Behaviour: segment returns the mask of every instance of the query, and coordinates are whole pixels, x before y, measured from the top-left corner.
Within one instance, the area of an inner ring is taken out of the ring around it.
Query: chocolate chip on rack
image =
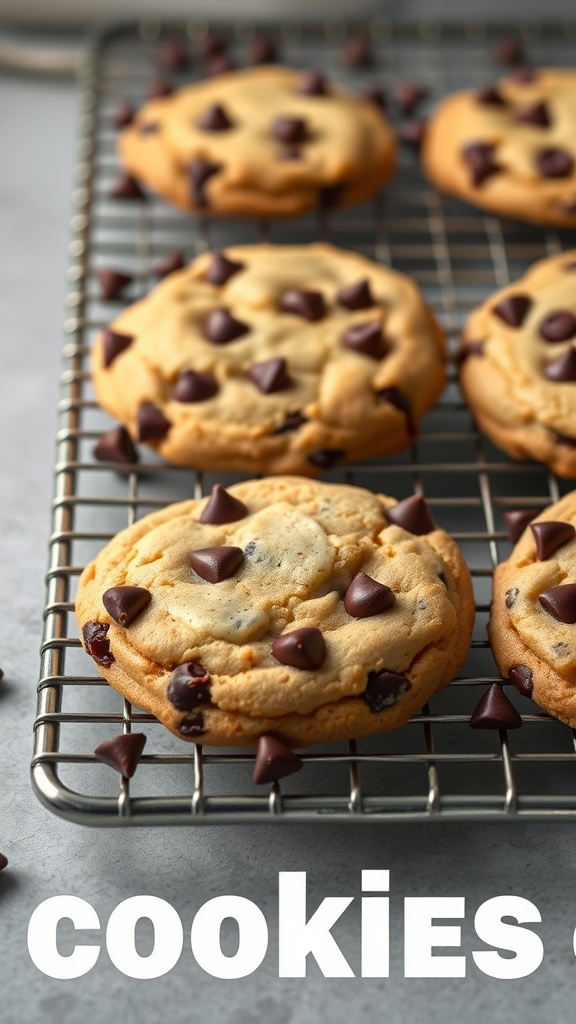
[[[259,785],[277,781],[300,770],[303,766],[303,761],[290,747],[272,735],[264,734],[259,737],[253,775],[254,782]]]
[[[110,191],[110,196],[117,199],[130,200],[141,200],[146,198],[145,194],[136,179],[132,175],[126,174],[122,174],[112,187]]]
[[[183,70],[188,67],[190,61],[190,57],[187,49],[182,41],[178,38],[174,37],[166,40],[161,46],[157,53],[156,57],[157,63],[164,69],[172,72]]]
[[[184,254],[179,250],[167,254],[154,264],[153,271],[154,276],[162,279],[183,268],[185,264]]]
[[[358,33],[347,40],[342,50],[342,60],[348,67],[355,68],[361,68],[370,67],[373,62],[373,52],[370,37],[363,33]]]
[[[216,484],[206,505],[203,510],[199,522],[206,524],[223,524],[237,521],[248,515],[248,510],[244,503],[228,493],[221,485]]]
[[[520,510],[512,510],[504,512],[503,517],[508,533],[510,539],[514,544],[518,540],[530,522],[535,518],[538,513],[530,509],[524,509]]]
[[[272,63],[276,62],[278,58],[278,52],[276,44],[270,37],[258,34],[252,37],[249,44],[249,51],[251,63],[257,65]]]
[[[142,442],[153,440],[158,440],[164,438],[169,431],[172,424],[166,417],[162,411],[155,403],[148,401],[144,401],[138,406],[137,419],[138,440]]]
[[[413,82],[403,82],[397,84],[393,91],[393,96],[395,103],[402,115],[410,115],[415,109],[428,95],[428,89]]]
[[[102,435],[93,450],[94,458],[99,461],[107,461],[123,465],[136,464],[138,460],[138,454],[131,437],[125,427],[117,426]]]
[[[188,662],[179,666],[172,674],[167,690],[167,697],[173,707],[180,711],[189,711],[202,706],[209,706],[211,702],[211,677],[208,671],[198,662]]]
[[[132,275],[110,269],[100,268],[96,271],[96,275],[100,288],[101,295],[104,300],[111,300],[119,296],[127,286],[131,283],[133,279]]]
[[[187,403],[194,403],[204,401],[214,396],[218,391],[218,382],[212,374],[189,370],[181,370],[171,393],[171,397],[178,402]]]
[[[546,560],[560,548],[571,541],[576,534],[575,528],[570,523],[547,520],[546,521],[535,523],[530,526],[532,532],[536,543],[537,560],[541,561]]]
[[[323,635],[317,627],[303,627],[277,637],[272,644],[272,653],[276,660],[285,665],[308,671],[319,669],[323,663],[326,656],[326,647]]]
[[[508,698],[499,684],[495,683],[491,685],[481,698],[473,712],[469,723],[472,728],[479,729],[515,729],[521,727],[522,723],[521,717]]]
[[[344,604],[347,612],[357,618],[364,618],[379,614],[389,609],[394,605],[396,598],[394,593],[390,587],[380,583],[365,573],[361,572],[356,575],[349,586],[344,597]]]
[[[125,127],[132,122],[135,116],[135,108],[127,102],[121,102],[118,106],[112,119],[113,126],[118,129]]]
[[[120,734],[101,743],[95,748],[94,753],[99,760],[118,771],[125,778],[132,778],[137,768],[147,740],[146,735],[141,733],[130,733],[128,734]]]
[[[421,536],[433,531],[436,527],[431,517],[424,499],[421,495],[414,495],[387,509],[385,514],[388,521],[393,524],[401,527],[414,535]]]
[[[129,626],[150,604],[152,597],[151,593],[145,588],[124,585],[110,588],[103,593],[102,600],[105,609],[116,622],[125,627]]]

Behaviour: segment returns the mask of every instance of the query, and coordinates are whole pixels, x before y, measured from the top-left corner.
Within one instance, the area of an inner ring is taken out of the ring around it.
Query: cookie
[[[317,72],[300,72],[272,64],[228,72],[147,101],[119,136],[119,154],[127,171],[179,207],[207,214],[271,216],[290,216],[322,206],[344,206],[365,201],[394,173],[394,135],[382,111],[365,99],[356,97]]]
[[[443,389],[445,377],[442,333],[412,281],[359,255],[317,244],[289,247],[261,245],[232,247],[221,253],[204,254],[188,267],[165,278],[148,297],[123,311],[95,341],[92,363],[94,385],[100,405],[127,426],[134,439],[149,443],[169,461],[206,470],[313,474],[338,463],[401,450],[409,444],[422,416]]]
[[[500,447],[516,458],[532,458],[545,463],[561,477],[576,476],[576,294],[576,250],[540,261],[532,266],[523,278],[497,293],[472,313],[466,325],[460,348],[460,380],[466,398],[482,430]]]
[[[106,680],[135,705],[153,714],[181,739],[213,745],[253,745],[266,733],[293,747],[368,735],[400,726],[460,669],[469,647],[474,609],[469,571],[455,542],[433,524],[422,497],[412,497],[400,503],[359,488],[292,477],[272,477],[222,488],[217,484],[210,497],[178,503],[143,518],[116,536],[82,574],[75,605],[85,648]]]
[[[509,559],[496,568],[489,632],[495,659],[501,672],[523,695],[531,697],[547,712],[576,728],[576,492],[572,492],[544,511],[525,528]]]
[[[552,69],[533,71],[521,69],[494,86],[452,94],[442,101],[427,126],[422,150],[423,166],[428,176],[435,185],[480,207],[537,224],[576,225],[576,71]]]

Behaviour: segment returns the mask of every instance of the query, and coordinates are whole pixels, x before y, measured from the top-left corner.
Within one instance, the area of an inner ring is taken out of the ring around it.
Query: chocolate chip
[[[140,403],[137,413],[137,418],[138,440],[142,442],[150,440],[158,440],[164,438],[170,429],[172,424],[164,415],[161,410],[155,403],[148,401],[144,401]]]
[[[576,336],[576,316],[568,310],[561,310],[553,312],[544,318],[540,323],[538,328],[540,335],[545,341],[553,343],[562,342],[566,341]]]
[[[544,375],[549,379],[555,382],[572,382],[576,381],[576,351],[572,346],[555,360],[549,363],[544,366]]]
[[[412,415],[410,399],[397,388],[392,386],[380,389],[376,393],[380,400],[389,403],[406,415],[408,431],[411,435],[415,433],[415,426]]]
[[[271,358],[258,363],[253,364],[249,367],[247,372],[249,377],[262,393],[268,394],[284,390],[290,385],[291,379],[287,371],[287,366],[285,358]]]
[[[537,561],[545,561],[561,547],[568,543],[574,538],[576,531],[572,525],[568,523],[547,520],[533,524],[530,528],[534,536],[536,545]]]
[[[492,313],[506,324],[511,327],[517,328],[521,327],[532,305],[532,300],[528,295],[518,294],[513,294],[507,296],[499,302],[496,306],[492,307]]]
[[[277,59],[277,48],[275,42],[267,36],[261,35],[256,35],[251,38],[249,45],[250,60],[252,64],[259,65],[263,64],[274,63]]]
[[[155,276],[162,279],[174,272],[178,271],[184,267],[185,263],[184,254],[180,251],[173,251],[160,259],[154,266],[153,271]]]
[[[284,292],[280,299],[279,307],[282,311],[294,314],[313,322],[320,320],[325,316],[326,310],[324,298],[321,292],[293,289]]]
[[[349,615],[358,618],[364,618],[379,614],[389,609],[394,605],[396,598],[394,592],[387,586],[378,582],[368,575],[362,572],[356,575],[347,589],[344,599],[344,605]]]
[[[544,609],[554,618],[559,621],[570,624],[576,623],[576,584],[566,584],[554,587],[539,595],[539,602]]]
[[[363,279],[346,286],[339,290],[337,294],[337,299],[338,303],[348,309],[355,310],[367,308],[374,306],[375,302],[371,292],[369,279]]]
[[[281,434],[295,430],[308,421],[299,411],[288,415],[280,426],[275,430],[274,434]]]
[[[344,63],[351,68],[359,68],[372,66],[373,60],[373,55],[371,42],[369,37],[364,34],[357,34],[349,39],[345,44],[342,51],[342,58]]]
[[[522,43],[517,38],[508,38],[500,41],[494,46],[493,53],[495,60],[499,63],[505,66],[514,66],[522,63],[524,59],[524,53]]]
[[[326,654],[325,642],[321,631],[315,627],[303,627],[279,636],[274,640],[271,650],[273,656],[282,664],[305,670],[315,670],[320,668],[324,661]]]
[[[428,534],[437,528],[432,520],[425,501],[421,495],[414,495],[385,510],[385,515],[389,523],[396,525],[417,536]]]
[[[110,650],[110,642],[107,636],[110,627],[109,624],[92,621],[86,623],[83,627],[82,632],[85,649],[95,662],[103,667],[109,668],[115,661],[114,656]]]
[[[143,733],[131,733],[129,734],[120,734],[105,741],[95,748],[94,755],[102,762],[115,769],[125,778],[132,778],[138,766],[147,738]]]
[[[195,550],[191,556],[191,564],[194,571],[203,579],[212,584],[218,583],[233,576],[244,560],[244,552],[241,548],[221,546]]]
[[[302,118],[285,116],[280,116],[275,119],[272,124],[272,134],[274,138],[283,143],[296,143],[303,142],[307,137],[308,132],[306,120]]]
[[[8,865],[8,860],[6,856],[4,854],[0,853],[0,871],[5,869]]]
[[[134,340],[133,336],[114,331],[110,329],[105,329],[102,334],[103,360],[104,367],[109,367],[120,354],[127,349]]]
[[[558,444],[562,444],[571,447],[576,447],[576,438],[558,432],[554,432],[553,434],[555,442]]]
[[[304,74],[298,83],[296,91],[301,95],[316,96],[326,96],[328,91],[327,84],[324,75],[319,71],[313,70]]]
[[[376,84],[373,84],[366,87],[361,94],[362,98],[365,99],[378,107],[384,112],[387,108],[387,101],[385,92],[381,86]]]
[[[149,98],[154,99],[165,98],[172,95],[174,92],[174,86],[169,83],[162,80],[157,80],[152,85],[149,91]]]
[[[199,662],[188,662],[177,667],[170,679],[167,689],[167,697],[173,707],[180,711],[189,711],[201,706],[211,705],[210,688],[211,676]]]
[[[162,45],[157,54],[157,61],[160,66],[168,71],[177,71],[182,70],[188,66],[189,60],[189,55],[187,50],[182,41],[176,37],[165,41]]]
[[[548,147],[539,151],[536,160],[538,168],[543,177],[553,179],[569,177],[572,173],[574,164],[574,160],[571,154],[565,150],[559,147]]]
[[[533,69],[527,68],[519,68],[510,73],[510,80],[511,80],[518,84],[526,84],[534,82],[537,78],[537,74]]]
[[[221,165],[212,162],[198,156],[192,160],[188,166],[192,189],[192,194],[193,202],[200,207],[205,207],[209,205],[205,187],[209,179],[214,175],[221,170]]]
[[[352,350],[363,354],[375,359],[380,359],[384,356],[386,351],[382,329],[382,325],[380,321],[372,321],[353,325],[346,332],[343,340],[345,345]]]
[[[233,127],[233,123],[230,119],[224,108],[221,104],[214,104],[207,109],[196,121],[196,126],[202,130],[218,132],[225,131]]]
[[[212,374],[198,372],[190,370],[182,370],[171,392],[171,397],[178,402],[187,403],[194,403],[206,400],[214,396],[218,390],[218,382]]]
[[[547,105],[543,101],[538,101],[524,108],[516,110],[515,115],[517,121],[536,126],[547,127],[551,124]]]
[[[160,129],[160,125],[159,122],[153,121],[148,121],[143,123],[138,126],[139,134],[142,136],[152,135],[157,133]]]
[[[223,252],[217,251],[213,255],[209,266],[205,276],[205,280],[214,285],[219,286],[223,285],[234,275],[244,269],[245,264],[228,259]]]
[[[259,737],[255,761],[253,778],[256,784],[264,784],[277,781],[300,770],[303,765],[303,761],[292,749],[272,735],[264,734]]]
[[[110,588],[103,593],[102,600],[105,609],[114,620],[124,627],[129,626],[148,606],[152,599],[151,592],[144,588],[124,585]]]
[[[496,106],[504,107],[508,104],[499,91],[495,86],[486,86],[475,93],[477,102],[483,105]]]
[[[404,693],[411,689],[411,682],[403,675],[383,669],[378,671],[370,672],[368,676],[367,686],[361,697],[373,713],[379,713],[396,704]]]
[[[204,726],[204,718],[201,712],[193,715],[189,715],[179,723],[178,730],[181,735],[188,737],[194,737],[202,735],[205,731]]]
[[[419,119],[401,124],[398,129],[398,137],[403,144],[415,150],[419,150],[424,140],[427,124],[427,120]]]
[[[235,319],[226,308],[222,307],[213,310],[207,317],[204,327],[204,334],[206,338],[214,344],[221,345],[227,344],[235,340],[249,332],[250,328],[245,324]]]
[[[503,518],[506,525],[509,537],[512,542],[516,543],[529,523],[534,519],[537,514],[534,510],[511,510],[503,513]]]
[[[205,58],[210,58],[223,53],[227,50],[228,43],[226,39],[214,33],[207,33],[201,41],[199,47],[201,55]]]
[[[302,158],[302,151],[300,147],[295,145],[284,146],[280,154],[280,159],[288,161],[293,160],[297,160]]]
[[[129,464],[134,464],[138,462],[138,454],[129,433],[124,426],[117,426],[102,435],[93,450],[94,458],[99,461],[106,461],[124,465]]]
[[[529,698],[532,697],[533,689],[533,674],[531,670],[528,666],[518,664],[511,666],[508,672],[508,679],[515,687],[520,694]]]
[[[335,466],[345,455],[345,451],[340,449],[324,449],[308,455],[308,462],[320,469],[329,469]]]
[[[487,689],[474,710],[470,719],[470,727],[478,729],[516,729],[522,725],[521,717],[508,698],[500,685],[495,683]]]
[[[214,57],[208,62],[206,70],[208,75],[214,77],[235,70],[235,65],[231,58],[226,54],[221,54]]]
[[[462,150],[462,155],[471,172],[473,186],[480,186],[486,179],[502,170],[501,166],[494,161],[494,152],[495,148],[494,144],[473,142],[465,144]]]
[[[248,509],[245,504],[230,494],[221,486],[221,485],[215,484],[212,490],[211,495],[200,516],[199,521],[204,524],[217,525],[238,521],[248,515]]]
[[[135,178],[128,174],[122,174],[110,190],[110,196],[114,198],[128,200],[140,200],[145,198],[145,194],[138,183]]]
[[[508,609],[512,608],[516,601],[519,594],[519,588],[511,588],[506,592],[505,599],[505,604]]]
[[[96,276],[99,283],[101,295],[104,300],[111,300],[117,297],[133,280],[132,276],[113,270],[101,268],[96,271]]]
[[[397,107],[403,115],[410,115],[421,101],[427,97],[428,93],[427,89],[413,82],[404,82],[399,84],[394,88],[393,97]]]
[[[121,102],[117,108],[112,120],[112,125],[118,129],[128,126],[133,121],[135,114],[135,110],[133,106],[126,102]]]
[[[343,192],[346,187],[346,183],[340,182],[332,185],[323,187],[319,191],[319,204],[321,208],[326,209],[334,208],[340,201]]]
[[[471,342],[464,342],[457,353],[456,358],[457,365],[460,366],[470,357],[481,357],[484,355],[485,343],[484,341],[473,341]]]

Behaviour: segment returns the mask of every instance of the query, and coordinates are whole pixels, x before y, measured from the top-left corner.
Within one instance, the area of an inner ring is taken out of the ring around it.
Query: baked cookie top
[[[576,492],[572,492],[537,516],[523,532],[509,559],[496,569],[489,633],[495,657],[501,672],[525,695],[531,696],[547,711],[576,727],[576,577]]]
[[[400,450],[408,445],[421,417],[445,385],[443,335],[412,281],[359,255],[321,244],[287,247],[263,245],[231,247],[224,253],[203,254],[187,268],[169,275],[146,298],[124,310],[96,340],[92,358],[93,380],[100,405],[126,425],[135,439],[148,442],[170,461],[203,469],[312,474],[338,462]]]
[[[304,72],[271,65],[234,71],[195,83],[164,96],[147,101],[130,124],[122,132],[119,139],[120,156],[127,170],[177,206],[207,214],[292,215],[320,206],[343,205],[363,201],[391,176],[394,168],[395,138],[381,110],[367,99],[358,98],[315,72]]]
[[[400,503],[352,486],[326,484],[300,478],[276,477],[215,489],[210,497],[176,504],[146,517],[116,536],[83,572],[75,606],[85,645],[104,676],[137,706],[149,710],[181,738],[213,743],[251,743],[270,729],[291,744],[368,734],[399,724],[451,679],[467,654],[473,610],[469,575],[456,544],[433,524],[422,498],[414,497]]]
[[[533,71],[523,69],[494,86],[452,94],[442,101],[428,124],[423,147],[423,162],[426,173],[439,188],[501,214],[541,224],[576,225],[576,71],[552,69]]]
[[[466,325],[460,347],[461,381],[466,397],[482,428],[502,447],[517,457],[532,457],[549,465],[561,476],[576,475],[576,284],[576,251],[569,251],[534,264],[523,278],[497,293],[472,313]]]

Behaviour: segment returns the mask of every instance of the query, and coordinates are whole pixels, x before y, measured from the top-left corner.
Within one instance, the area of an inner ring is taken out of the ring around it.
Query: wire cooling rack
[[[210,27],[196,22],[183,25],[140,24],[113,29],[98,40],[84,70],[70,259],[64,355],[45,622],[32,774],[35,792],[50,810],[75,822],[92,825],[405,821],[576,818],[576,750],[573,732],[513,692],[512,699],[522,714],[523,728],[512,733],[471,731],[468,717],[488,684],[498,679],[485,636],[493,569],[511,551],[501,515],[511,508],[541,509],[570,488],[538,464],[511,462],[477,433],[453,377],[410,453],[326,473],[328,479],[353,483],[402,498],[417,490],[426,495],[436,521],[457,537],[472,571],[478,608],[473,644],[463,674],[400,730],[376,738],[305,751],[303,771],[267,788],[252,783],[253,752],[205,748],[179,742],[152,717],[133,708],[104,682],[81,647],[74,615],[75,588],[83,566],[120,529],[169,502],[207,493],[216,478],[167,465],[146,452],[138,468],[122,476],[91,456],[96,440],[111,424],[95,403],[87,371],[87,354],[95,332],[112,320],[120,304],[99,299],[95,275],[101,266],[125,271],[135,277],[125,301],[144,294],[154,282],[151,267],[161,256],[178,247],[191,258],[201,250],[245,241],[307,242],[322,237],[412,274],[443,322],[453,351],[468,310],[523,272],[532,261],[576,244],[576,236],[504,221],[437,194],[421,177],[414,155],[402,154],[402,168],[386,192],[366,206],[266,224],[239,221],[211,222],[173,210],[160,199],[124,202],[109,198],[119,170],[111,118],[120,100],[140,103],[159,74],[153,61],[161,40],[180,35],[192,48]],[[428,87],[430,104],[448,90],[490,82],[498,72],[491,55],[495,39],[507,34],[501,26],[397,26],[383,20],[370,23],[375,66],[353,71],[342,66],[341,47],[355,27],[341,24],[217,25],[236,64],[245,64],[249,37],[260,28],[276,39],[285,64],[323,68],[327,75],[356,89],[376,81],[389,90],[399,80],[414,80]],[[135,777],[129,783],[95,760],[92,752],[98,743],[119,731],[144,730],[149,742]],[[525,51],[532,65],[570,65],[576,36],[576,25],[522,28]],[[175,84],[195,77],[194,69],[169,76]],[[224,485],[240,477],[220,476]]]

